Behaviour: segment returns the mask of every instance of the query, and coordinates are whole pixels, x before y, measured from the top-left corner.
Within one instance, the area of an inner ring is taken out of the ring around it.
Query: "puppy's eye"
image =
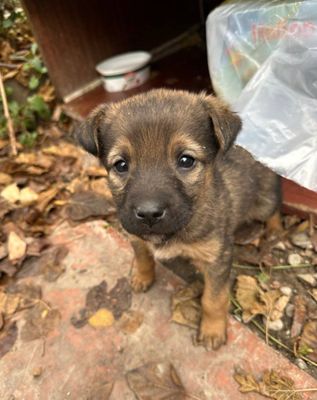
[[[117,161],[114,165],[115,170],[119,173],[123,173],[128,171],[128,164],[125,160],[121,159],[122,160]]]
[[[193,167],[195,163],[195,159],[191,156],[187,155],[182,155],[178,160],[178,166],[181,168],[185,169],[189,169]]]

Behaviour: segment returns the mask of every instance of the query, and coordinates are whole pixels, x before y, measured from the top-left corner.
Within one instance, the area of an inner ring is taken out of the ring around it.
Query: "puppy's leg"
[[[232,251],[230,249],[230,257],[227,250],[224,255],[218,259],[217,264],[209,265],[205,265],[204,270],[204,276],[205,284],[203,294],[201,301],[202,307],[202,318],[200,326],[200,330],[198,340],[205,346],[206,350],[216,350],[226,343],[227,337],[227,325],[228,311],[230,302],[229,291],[229,279],[231,264],[231,255]]]
[[[131,281],[131,285],[134,291],[139,292],[143,292],[149,289],[154,281],[155,277],[155,263],[154,258],[152,253],[148,247],[145,242],[140,239],[132,239],[131,243],[134,250],[135,256],[133,263],[133,273]]]

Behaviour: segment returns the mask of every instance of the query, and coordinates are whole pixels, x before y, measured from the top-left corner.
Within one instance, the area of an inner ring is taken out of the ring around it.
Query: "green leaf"
[[[257,277],[258,281],[264,283],[268,282],[270,280],[270,276],[264,272],[262,272],[258,274]]]
[[[36,71],[42,74],[46,72],[46,69],[43,64],[41,59],[38,57],[34,57],[30,62],[31,68],[32,68]]]
[[[34,56],[35,55],[38,49],[38,47],[37,43],[33,42],[35,43],[32,43],[31,48],[31,52]]]
[[[15,101],[10,101],[8,105],[10,113],[11,114],[13,118],[18,116],[21,109],[20,105]]]
[[[19,135],[19,141],[23,146],[31,148],[32,146],[33,148],[36,143],[38,135],[37,132],[24,132]]]
[[[13,88],[9,86],[5,86],[5,90],[7,97],[11,96],[13,92]]]
[[[28,98],[28,100],[29,107],[32,111],[36,112],[39,117],[43,119],[48,119],[50,115],[50,111],[48,106],[45,102],[42,97],[38,95],[35,95]]]
[[[8,29],[12,27],[14,21],[12,20],[14,19],[9,18],[3,21],[3,27],[4,29]]]
[[[39,85],[39,80],[36,76],[32,75],[30,79],[29,78],[29,82],[28,85],[31,90],[32,90],[36,89]]]
[[[7,130],[6,121],[4,118],[5,123],[3,125],[1,121],[0,125],[0,139],[4,139],[7,138]]]
[[[314,350],[310,348],[307,344],[306,345],[305,343],[300,345],[298,351],[297,351],[299,355],[304,356],[308,356],[309,354],[314,352]]]
[[[36,116],[35,112],[30,109],[29,106],[27,106],[23,108],[21,115],[21,120],[23,120],[23,128],[22,130],[32,131],[35,129],[36,129],[37,124],[36,120]]]
[[[30,62],[25,62],[27,63],[24,63],[22,68],[24,72],[25,71],[29,71],[32,67]]]

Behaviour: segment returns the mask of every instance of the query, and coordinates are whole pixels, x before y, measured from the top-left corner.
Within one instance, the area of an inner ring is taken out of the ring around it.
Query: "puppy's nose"
[[[146,201],[142,202],[144,203],[138,205],[134,210],[136,218],[138,219],[145,224],[151,226],[157,223],[164,218],[166,213],[166,209],[160,204],[157,201],[153,200],[150,200]]]

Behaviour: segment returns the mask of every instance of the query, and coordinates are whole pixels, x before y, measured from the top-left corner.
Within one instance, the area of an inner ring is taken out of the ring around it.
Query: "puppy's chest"
[[[190,254],[190,251],[184,245],[180,244],[173,244],[171,245],[163,246],[158,248],[153,245],[150,245],[151,248],[153,252],[155,258],[161,260],[165,260],[173,258],[180,256],[186,258],[191,258],[189,254]]]
[[[221,243],[217,239],[213,239],[206,242],[196,243],[192,244],[178,243],[174,243],[160,247],[157,247],[151,244],[150,246],[156,259],[163,260],[169,259],[177,257],[182,257],[191,259],[193,262],[198,261],[196,262],[214,263],[218,258],[220,253]]]

